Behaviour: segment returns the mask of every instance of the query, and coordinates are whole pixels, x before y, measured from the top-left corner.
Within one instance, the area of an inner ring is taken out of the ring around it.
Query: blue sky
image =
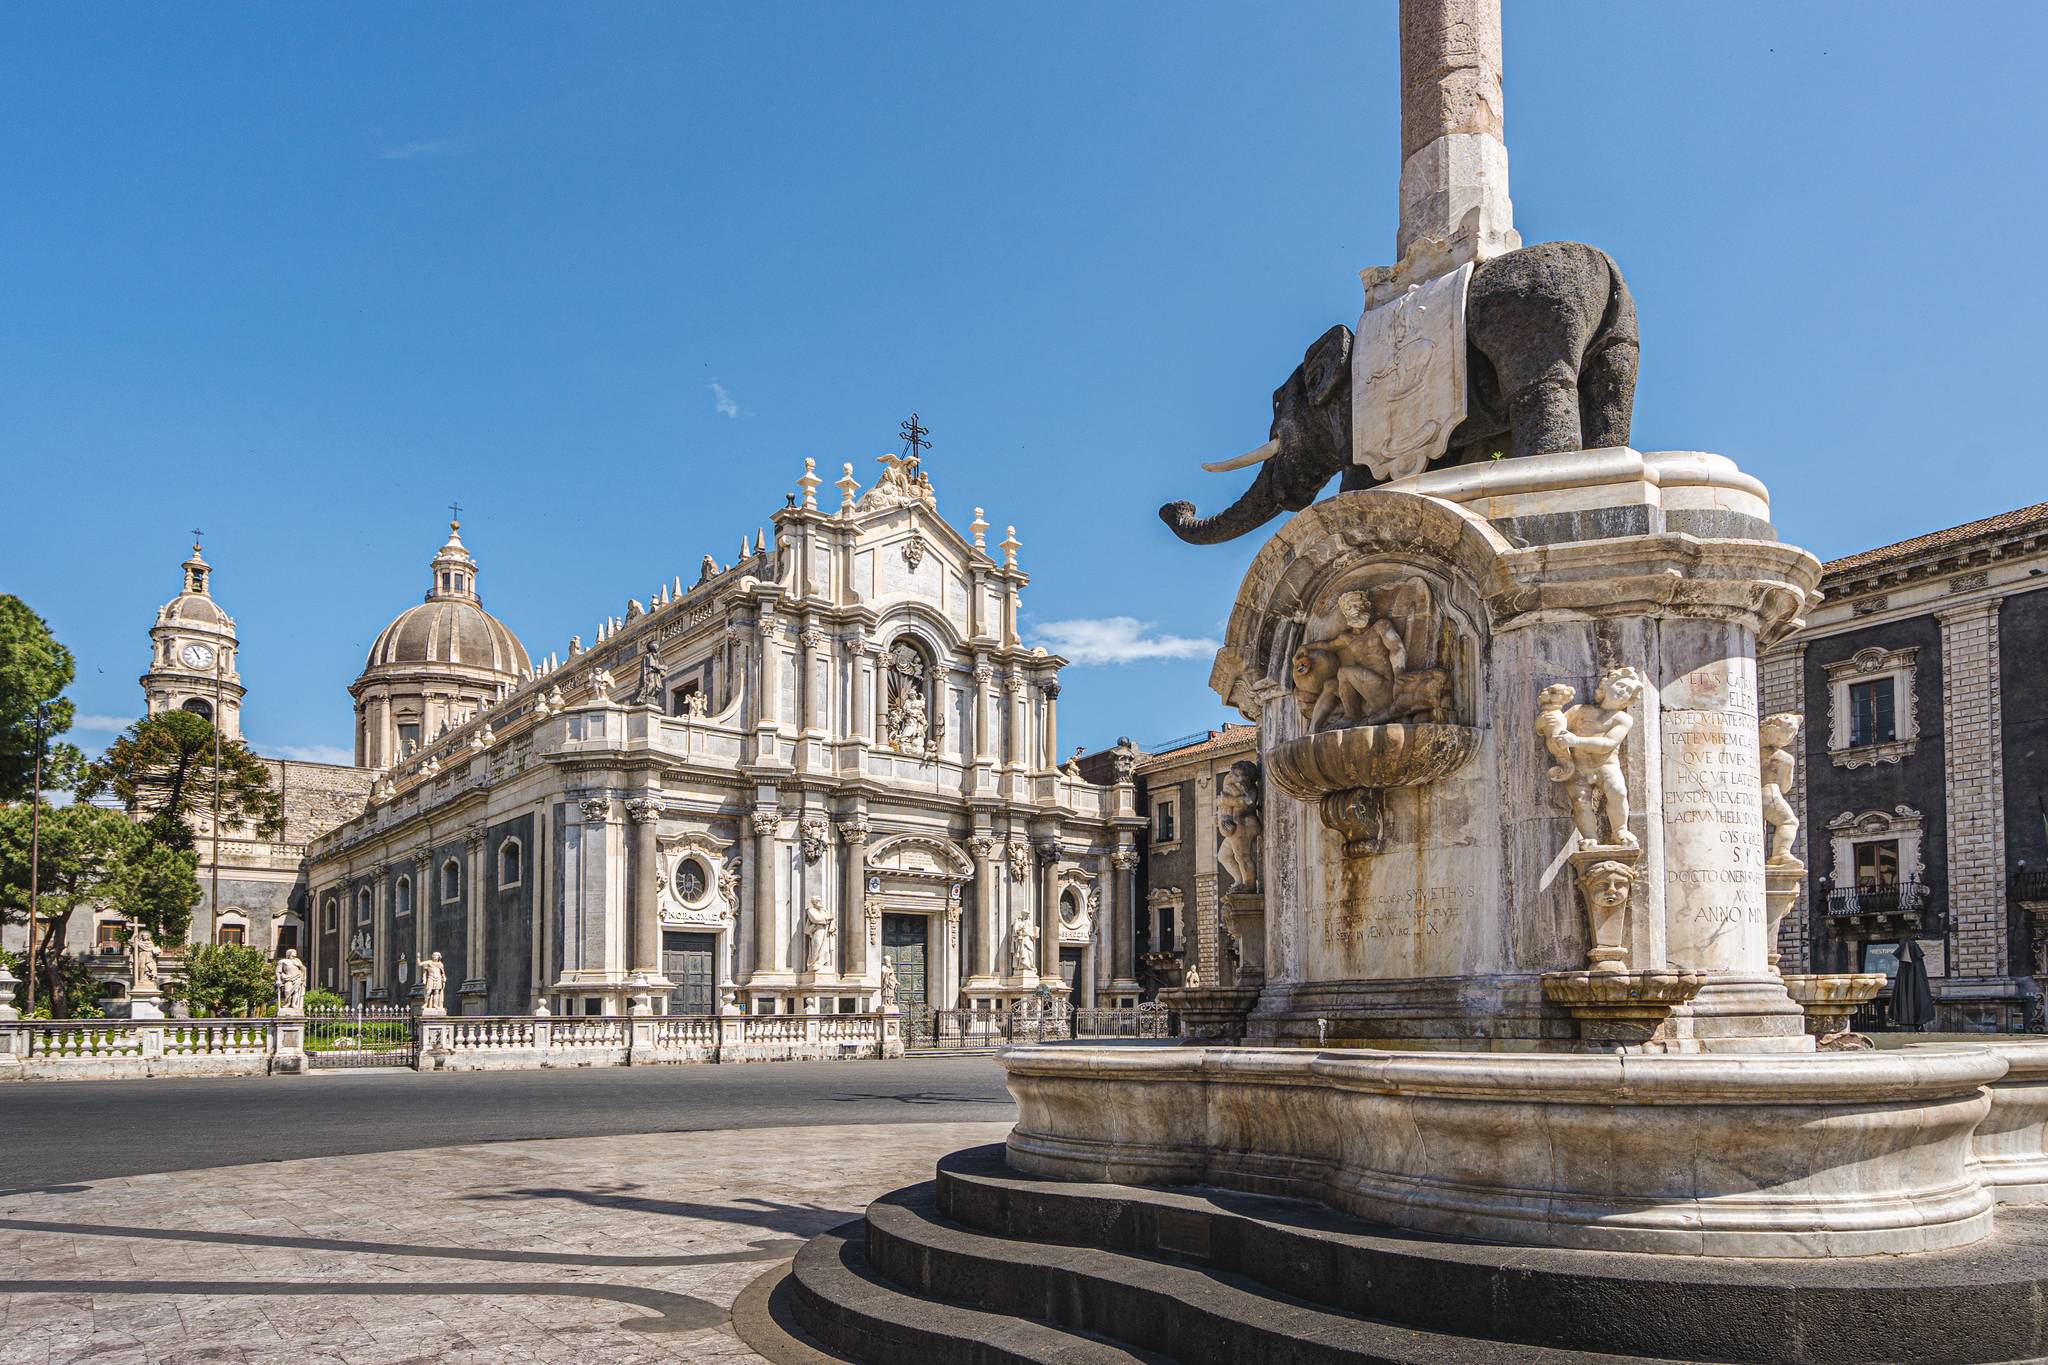
[[[1173,541],[1152,509],[1182,495],[1211,510],[1244,480],[1196,468],[1263,440],[1269,393],[1323,328],[1358,314],[1357,269],[1391,257],[1398,161],[1392,0],[1334,5],[533,5],[6,5],[0,13],[0,460],[12,513],[0,581],[46,615],[79,658],[78,709],[100,724],[135,713],[151,620],[198,525],[244,642],[245,729],[264,752],[339,753],[351,740],[347,687],[377,629],[418,597],[455,499],[488,603],[538,655],[767,520],[808,457],[869,468],[913,407],[930,425],[941,512],[1019,528],[1030,638],[1097,642],[1066,676],[1062,738],[1165,740],[1223,718],[1205,684],[1211,647],[1258,538],[1202,550]],[[2048,214],[2039,77],[2048,5],[1507,2],[1507,117],[1517,224],[1526,239],[1579,238],[1609,249],[1635,289],[1644,341],[1635,444],[1721,451],[1770,483],[1783,534],[1828,557],[2041,499],[2035,228]]]

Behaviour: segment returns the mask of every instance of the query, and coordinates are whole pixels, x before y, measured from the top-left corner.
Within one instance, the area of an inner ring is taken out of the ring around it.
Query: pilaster
[[[1998,598],[1937,611],[1942,637],[1943,715],[1946,800],[1947,898],[1957,955],[1952,974],[1964,977],[1996,977],[2007,973],[2008,941],[2005,880],[2003,738],[1999,677],[2000,661]]]

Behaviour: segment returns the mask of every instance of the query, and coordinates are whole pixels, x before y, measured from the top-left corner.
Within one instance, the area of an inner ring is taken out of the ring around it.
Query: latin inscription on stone
[[[1766,847],[1760,800],[1753,692],[1739,685],[1726,688],[1720,710],[1668,709],[1662,713],[1666,905],[1670,957],[1675,964],[1690,968],[1734,970],[1761,964],[1766,920],[1763,870]]]

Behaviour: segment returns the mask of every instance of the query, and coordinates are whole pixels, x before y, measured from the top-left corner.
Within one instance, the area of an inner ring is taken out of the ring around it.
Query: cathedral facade
[[[835,509],[821,509],[810,461],[796,493],[730,565],[706,555],[691,586],[678,579],[539,661],[481,607],[476,566],[454,532],[432,562],[429,596],[381,632],[355,685],[357,761],[376,779],[362,811],[309,842],[302,865],[312,983],[358,1000],[399,1004],[419,996],[422,964],[441,957],[451,1013],[867,1012],[883,1004],[885,973],[903,1010],[996,1007],[1047,990],[1084,1005],[1136,1002],[1131,930],[1140,819],[1128,761],[1103,785],[1056,766],[1060,659],[1019,639],[1022,573],[1013,533],[991,548],[979,508],[966,536],[944,521],[916,460],[885,459],[882,480],[862,493],[847,465]]]

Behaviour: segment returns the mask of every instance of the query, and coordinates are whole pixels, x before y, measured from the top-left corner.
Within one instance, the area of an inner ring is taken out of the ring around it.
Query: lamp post
[[[222,722],[224,650],[217,647],[214,651],[213,772],[212,776],[210,886],[209,914],[216,934],[220,915],[218,878],[219,868],[221,748],[221,726]]]
[[[34,711],[34,746],[32,762],[31,805],[31,850],[29,880],[29,907],[26,948],[25,987],[26,1016],[34,1017],[35,1004],[37,928],[39,905],[39,832],[41,797],[41,772],[46,730],[46,701],[37,701]]]

